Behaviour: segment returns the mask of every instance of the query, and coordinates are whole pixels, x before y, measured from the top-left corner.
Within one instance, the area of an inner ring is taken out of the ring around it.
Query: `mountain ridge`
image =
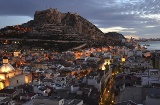
[[[69,13],[71,12],[66,13],[62,13],[55,9],[50,8],[50,9],[40,11],[36,11],[34,15],[34,20],[28,21],[28,22],[21,25],[13,26],[9,26],[0,30],[0,34],[1,38],[18,38],[27,40],[30,39],[39,39],[44,41],[46,40],[64,42],[72,42],[77,44],[78,42],[80,45],[84,45],[85,44],[90,47],[93,46],[106,46],[109,44],[112,44],[112,41],[109,43],[108,44],[108,40],[105,34],[93,24],[86,19],[79,15],[75,13],[76,14]],[[111,40],[116,41],[111,38],[109,39]]]

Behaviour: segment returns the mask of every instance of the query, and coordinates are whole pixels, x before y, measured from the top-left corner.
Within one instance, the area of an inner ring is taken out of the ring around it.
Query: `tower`
[[[4,56],[3,59],[2,63],[4,64],[8,64],[8,57]]]

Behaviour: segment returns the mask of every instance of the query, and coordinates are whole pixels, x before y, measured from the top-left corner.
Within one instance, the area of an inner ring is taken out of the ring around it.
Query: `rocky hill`
[[[115,32],[107,32],[109,33],[105,33],[105,39],[108,39],[108,44],[122,46],[124,46],[124,43],[122,43],[122,39],[126,39],[125,38],[122,34]]]
[[[102,34],[104,33],[100,30],[94,25],[82,17],[77,14],[73,14],[69,12],[67,13],[62,13],[58,11],[56,10],[58,9],[51,9],[53,8],[41,11],[36,11],[34,16],[34,20],[33,22],[29,22],[28,26],[33,28],[33,30],[30,34],[33,34],[32,32],[35,31],[34,33],[37,32],[38,35],[41,35],[48,34],[45,36],[49,35],[49,37],[53,36],[57,38],[59,38],[60,37],[56,35],[61,35],[66,36],[71,38],[65,39],[67,40],[69,39],[70,41],[73,40],[75,41],[76,38],[77,42],[79,40],[86,40],[86,38],[93,39],[96,41],[98,41],[98,39],[102,38],[104,34]],[[68,35],[69,34],[71,35]]]
[[[116,32],[108,32],[110,33],[105,33],[105,36],[111,37],[113,40],[116,39],[121,40],[126,38],[121,34]]]
[[[40,11],[36,11],[34,15],[34,20],[32,20],[28,22],[21,25],[13,26],[9,26],[1,29],[0,32],[0,37],[3,38],[15,38],[25,40],[26,44],[29,39],[29,42],[34,44],[37,41],[42,41],[43,43],[47,43],[49,42],[51,44],[44,44],[43,46],[42,42],[40,47],[44,47],[46,45],[48,48],[48,45],[52,45],[53,49],[58,48],[58,50],[65,50],[84,45],[87,46],[100,46],[109,44],[108,41],[108,37],[100,30],[94,25],[82,17],[77,14],[73,14],[69,12],[67,13],[62,13],[55,9],[50,8],[50,9]],[[24,45],[24,41],[20,41],[23,43]],[[56,47],[53,46],[57,45],[56,46]]]

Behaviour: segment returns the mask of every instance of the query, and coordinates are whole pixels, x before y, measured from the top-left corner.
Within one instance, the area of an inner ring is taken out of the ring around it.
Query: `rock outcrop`
[[[51,8],[46,10],[40,11],[36,11],[34,17],[34,22],[37,24],[50,24],[58,26],[60,25],[65,26],[71,26],[69,27],[73,28],[76,33],[82,34],[91,38],[92,39],[93,39],[97,37],[103,37],[104,33],[100,30],[94,25],[82,17],[75,13],[76,14],[69,13],[71,12],[66,13],[62,13],[57,10],[58,9],[53,9]]]
[[[36,23],[40,23],[43,24],[41,23],[48,24],[60,24],[61,22],[61,21],[65,15],[66,14],[63,14],[57,11],[59,10],[55,9],[48,9],[46,10],[40,11],[36,11],[34,16],[34,20]]]

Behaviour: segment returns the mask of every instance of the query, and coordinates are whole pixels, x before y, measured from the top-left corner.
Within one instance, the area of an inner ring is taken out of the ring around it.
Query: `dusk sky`
[[[13,25],[21,24],[33,19],[33,18],[35,11],[37,11],[47,9],[51,7],[52,8],[56,8],[61,12],[65,13],[66,12],[77,13],[88,20],[94,24],[99,28],[105,33],[110,32],[118,32],[124,35],[125,36],[133,36],[141,38],[160,38],[160,0],[0,0],[0,28],[2,28],[6,26]]]

